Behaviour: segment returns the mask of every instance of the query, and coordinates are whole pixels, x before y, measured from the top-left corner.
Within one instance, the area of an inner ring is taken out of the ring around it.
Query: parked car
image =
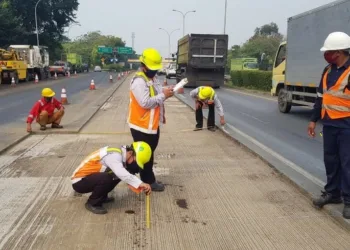
[[[102,72],[102,68],[99,66],[95,66],[94,71],[95,72]]]
[[[172,77],[176,77],[176,65],[175,63],[171,63],[166,69],[166,78],[169,79]]]

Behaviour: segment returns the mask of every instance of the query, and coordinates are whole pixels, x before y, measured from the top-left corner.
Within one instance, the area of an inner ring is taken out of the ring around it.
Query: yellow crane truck
[[[12,79],[12,77],[17,85],[20,80],[23,81],[29,81],[29,75],[27,69],[27,63],[22,59],[20,57],[14,50],[8,51],[0,48],[0,84],[11,84]]]

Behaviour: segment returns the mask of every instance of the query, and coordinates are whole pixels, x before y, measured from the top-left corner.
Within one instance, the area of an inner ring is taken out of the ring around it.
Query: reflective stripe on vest
[[[323,119],[326,114],[332,119],[338,119],[348,117],[350,117],[350,92],[347,88],[349,83],[350,71],[350,67],[345,70],[345,71],[339,78],[336,82],[335,85],[328,89],[327,88],[327,81],[328,75],[330,71],[330,66],[324,75],[323,80],[323,90],[322,111],[321,115]]]
[[[132,92],[130,90],[130,98],[129,111],[128,122],[130,127],[141,132],[149,134],[156,134],[159,126],[160,116],[160,105],[152,109],[146,109],[140,106],[138,102]],[[155,90],[153,84],[149,84],[150,82],[146,76],[143,72],[138,72],[135,76],[132,81],[133,81],[137,78],[142,78],[149,86],[150,97],[154,97],[156,95]]]
[[[208,104],[213,104],[214,102],[215,91],[213,90],[212,94],[207,101]],[[205,87],[199,87],[199,93],[203,88]]]
[[[78,178],[83,178],[94,173],[103,172],[109,172],[110,170],[105,166],[101,164],[101,159],[107,155],[108,153],[112,153],[113,152],[122,154],[122,150],[118,148],[114,148],[104,147],[92,153],[85,158],[74,172],[71,178],[72,180]]]

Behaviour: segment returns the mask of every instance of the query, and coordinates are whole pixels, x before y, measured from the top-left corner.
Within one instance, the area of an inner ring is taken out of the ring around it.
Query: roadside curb
[[[282,178],[295,187],[311,200],[315,195],[319,195],[321,190],[323,190],[323,183],[315,178],[312,181],[312,177],[304,175],[303,171],[297,171],[302,168],[294,164],[296,168],[295,170],[287,163],[275,156],[269,153],[258,145],[252,140],[248,140],[249,136],[244,133],[236,128],[234,130],[230,129],[231,134],[227,134],[216,121],[215,124],[220,133],[246,149],[262,160],[272,168],[279,173]],[[342,204],[338,205],[326,205],[323,209],[326,213],[347,229],[350,230],[350,220],[344,219],[342,213],[343,205]],[[186,105],[195,112],[194,108],[182,98],[180,94],[173,95],[180,101]],[[203,118],[207,121],[207,115],[203,113]],[[309,206],[312,206],[311,202]]]
[[[71,130],[65,131],[55,130],[58,132],[52,132],[50,131],[49,133],[46,131],[41,132],[41,131],[29,133],[23,136],[16,140],[12,143],[0,150],[0,154],[2,154],[7,151],[13,147],[17,144],[23,141],[32,135],[41,135],[70,134],[77,134],[85,127],[87,123],[91,121],[91,120],[96,114],[100,109],[100,107],[104,105],[113,95],[119,88],[129,77],[132,73],[132,71],[129,76],[126,77],[119,82],[119,84],[117,80],[112,82],[112,84],[116,84],[115,88],[111,90],[111,94],[106,95],[106,99],[102,102],[102,104],[97,107],[95,111],[93,111],[89,118],[84,122],[83,123],[78,130]]]

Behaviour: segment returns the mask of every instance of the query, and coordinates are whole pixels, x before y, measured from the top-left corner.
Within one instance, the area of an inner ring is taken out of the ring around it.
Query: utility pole
[[[168,49],[169,57],[171,57],[171,37],[172,33],[178,30],[179,30],[181,29],[176,29],[170,32],[170,33],[166,30],[162,28],[158,28],[161,30],[165,31],[168,35]]]
[[[37,8],[38,4],[42,1],[40,0],[38,0],[35,6],[35,22],[36,26],[37,40],[37,45],[39,48],[39,33],[38,28],[37,13]]]
[[[178,13],[182,14],[183,18],[183,36],[185,36],[185,19],[187,14],[192,12],[195,13],[196,11],[197,10],[188,11],[185,13],[182,12],[178,10],[174,9],[172,10],[175,12],[180,12]]]
[[[227,0],[225,0],[225,7],[224,22],[224,34],[226,34],[226,24],[227,10]]]

